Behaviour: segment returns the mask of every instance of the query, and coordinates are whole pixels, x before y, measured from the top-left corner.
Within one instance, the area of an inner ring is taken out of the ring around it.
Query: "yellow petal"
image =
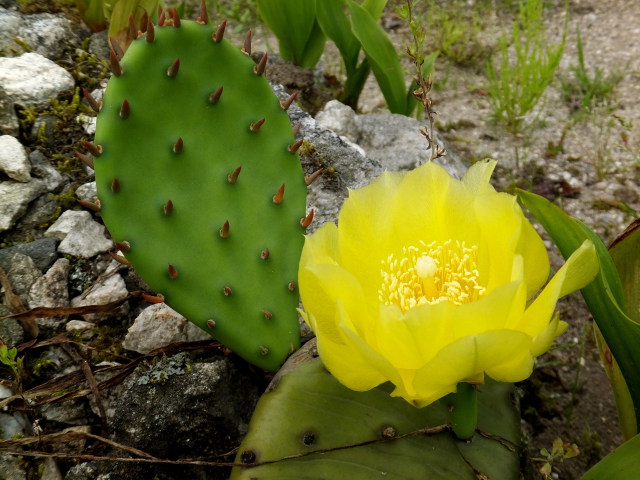
[[[330,264],[337,264],[339,260],[338,233],[337,226],[332,221],[323,225],[319,228],[311,235],[306,236],[303,250],[301,256],[299,267],[300,271],[308,265],[329,263]]]
[[[389,246],[394,244],[396,235],[391,219],[395,200],[394,194],[402,180],[404,174],[385,172],[365,188],[349,191],[349,196],[341,209],[338,222],[340,226],[338,234],[341,265],[356,276],[361,283],[369,301],[376,302],[381,279],[381,261],[388,256],[391,251]]]
[[[474,195],[493,192],[495,191],[489,181],[497,163],[495,160],[485,159],[475,163],[468,169],[463,178],[462,181]]]
[[[476,216],[481,219],[478,223],[484,242],[479,251],[479,266],[482,282],[489,292],[500,285],[510,282],[513,278],[514,256],[520,235],[524,218],[516,202],[516,198],[510,195],[495,192],[488,194],[484,194],[475,198],[474,207]]]
[[[377,353],[360,337],[348,326],[354,322],[338,299],[335,321],[339,328],[342,343],[336,343],[323,336],[318,336],[318,351],[326,367],[342,384],[356,391],[363,391],[368,390],[386,381],[390,381],[396,384],[403,384],[398,372],[389,363],[386,359]]]
[[[432,162],[430,162],[406,174],[396,194],[395,207],[392,218],[396,234],[394,241],[388,247],[390,252],[398,253],[401,246],[417,245],[419,239],[428,244],[432,241],[443,242],[452,239],[463,241],[470,245],[479,244],[479,232],[477,226],[477,219],[471,207],[474,197],[467,187],[460,181],[452,178],[445,169]]]
[[[550,267],[547,249],[542,240],[531,224],[527,221],[523,221],[518,244],[516,250],[524,260],[523,278],[525,278],[527,283],[527,299],[532,298],[546,282],[549,276]]]
[[[530,351],[531,337],[521,332],[510,330],[495,330],[465,337],[443,348],[432,360],[417,371],[414,383],[415,389],[419,394],[423,402],[431,402],[442,396],[443,392],[447,393],[455,391],[457,383],[485,372],[499,372],[504,374],[513,373],[506,370],[504,366],[512,364],[511,369],[516,373],[530,372]],[[528,375],[524,375],[520,380],[524,379]]]
[[[549,350],[555,339],[565,331],[567,327],[567,323],[559,320],[559,314],[556,313],[550,323],[537,335],[533,339],[531,350],[533,356],[538,356]]]
[[[300,294],[306,311],[311,312],[309,325],[317,336],[328,336],[335,342],[339,342],[340,336],[335,320],[338,300],[354,321],[350,326],[357,333],[366,338],[370,336],[369,326],[374,319],[375,313],[371,304],[366,301],[360,285],[355,277],[349,272],[337,265],[321,264],[323,265],[310,265],[299,272]]]
[[[569,257],[566,262],[553,277],[538,296],[527,309],[520,323],[518,328],[534,337],[540,333],[549,324],[558,299],[562,296],[585,286],[592,281],[599,269],[595,248],[591,241],[587,240]]]

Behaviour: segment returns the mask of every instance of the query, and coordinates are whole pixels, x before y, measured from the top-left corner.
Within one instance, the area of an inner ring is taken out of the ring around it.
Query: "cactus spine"
[[[114,74],[109,83],[98,116],[95,143],[85,145],[94,158],[98,194],[104,222],[128,260],[153,289],[164,296],[166,303],[250,362],[268,370],[275,370],[299,344],[296,279],[304,231],[306,184],[298,156],[291,150],[296,143],[287,114],[264,77],[266,54],[258,65],[243,51],[223,39],[225,22],[216,29],[207,24],[206,13],[196,22],[181,20],[173,9],[160,15],[159,27],[149,23],[146,32],[134,40],[124,56],[112,47],[111,62]]]

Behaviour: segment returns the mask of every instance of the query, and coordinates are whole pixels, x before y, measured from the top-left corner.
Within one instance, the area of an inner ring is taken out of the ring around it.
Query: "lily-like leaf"
[[[287,0],[258,0],[258,13],[265,23],[278,39],[280,54],[283,58],[303,67],[311,68],[317,63],[322,53],[326,39],[316,20],[316,0],[293,1]]]
[[[107,21],[104,10],[104,0],[76,0],[76,4],[84,22],[92,31],[97,32],[105,29]]]
[[[558,207],[544,198],[529,192],[519,191],[518,194],[521,200],[543,226],[558,247],[564,258],[568,258],[582,243],[586,239],[590,239],[596,247],[600,264],[600,271],[594,281],[582,290],[583,296],[596,323],[620,368],[626,381],[633,404],[637,432],[638,431],[640,419],[640,373],[640,324],[635,322],[627,315],[622,284],[614,262],[606,247],[598,236],[582,223],[566,214]]]
[[[637,323],[640,323],[640,219],[637,219],[620,235],[614,240],[609,248],[610,253],[620,277],[626,306],[626,314]],[[619,420],[623,437],[626,441],[637,433],[635,413],[632,406],[632,402],[627,385],[617,362],[612,356],[609,348],[600,332],[596,328],[596,337],[603,365],[611,384],[619,415]]]
[[[640,435],[636,435],[630,440],[626,442],[604,458],[593,467],[583,476],[581,480],[600,480],[604,479],[611,480],[626,480],[640,478]]]
[[[345,64],[347,77],[350,77],[357,67],[360,48],[360,43],[353,33],[349,19],[345,12],[346,6],[345,0],[322,0],[316,4],[317,19],[320,26],[327,37],[333,41],[340,52]]]
[[[377,21],[380,19],[388,0],[365,0],[360,3],[364,9],[368,11],[372,18]]]
[[[138,26],[145,12],[150,16],[155,15],[159,0],[120,0],[113,3],[113,7],[109,22],[109,36],[114,37],[125,50],[134,39],[129,37],[129,18],[133,15],[135,24]]]
[[[395,48],[382,28],[368,10],[361,5],[351,0],[347,0],[351,16],[353,32],[359,41],[366,55],[368,61],[389,108],[392,113],[407,114],[406,89],[403,70]]]

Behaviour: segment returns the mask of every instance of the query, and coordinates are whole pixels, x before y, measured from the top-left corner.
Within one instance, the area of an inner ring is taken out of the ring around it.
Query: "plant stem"
[[[472,384],[461,382],[457,386],[457,392],[450,394],[446,397],[447,403],[450,407],[451,422],[454,433],[461,440],[467,440],[471,438],[475,432],[477,421],[477,391]]]

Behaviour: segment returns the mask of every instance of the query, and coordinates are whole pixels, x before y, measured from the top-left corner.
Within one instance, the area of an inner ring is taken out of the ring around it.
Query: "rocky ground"
[[[178,464],[193,455],[221,461],[234,459],[231,453],[245,432],[254,406],[270,378],[206,339],[205,335],[163,304],[152,305],[128,293],[146,288],[134,272],[112,260],[108,253],[115,249],[97,214],[78,206],[75,200],[96,201],[92,172],[75,159],[74,150],[92,134],[90,121],[77,122],[80,112],[90,118],[90,110],[73,98],[76,86],[97,92],[107,74],[105,34],[93,34],[68,13],[20,12],[12,0],[0,0],[0,109],[0,264],[3,271],[0,316],[42,306],[77,309],[54,317],[0,321],[0,338],[9,345],[19,345],[24,361],[19,383],[9,369],[2,369],[0,393],[0,434],[5,438],[43,434],[40,453],[56,452],[56,458],[1,455],[0,478],[91,479],[186,478],[226,478],[226,469]],[[518,184],[556,200],[566,211],[584,221],[608,243],[632,220],[640,209],[639,86],[640,54],[633,40],[640,32],[640,6],[619,0],[571,0],[566,51],[556,79],[543,98],[536,116],[521,135],[513,136],[492,120],[482,63],[457,64],[444,58],[437,68],[434,97],[440,139],[450,151],[444,162],[452,173],[460,176],[468,162],[489,156],[499,160],[495,186],[508,191]],[[593,342],[590,317],[576,294],[560,304],[561,315],[571,325],[552,351],[541,358],[532,380],[521,383],[524,438],[531,457],[558,438],[578,445],[582,455],[554,467],[558,478],[573,479],[620,443],[614,403]],[[406,171],[425,159],[427,151],[416,120],[383,113],[383,102],[372,80],[360,100],[361,115],[333,101],[312,117],[296,107],[291,110],[292,121],[302,121],[301,133],[313,147],[301,157],[307,174],[322,166],[335,168],[312,186],[308,203],[318,211],[315,226],[335,219],[347,189],[364,185],[385,169]],[[620,74],[620,80],[607,102],[577,120],[573,103],[564,98],[560,78],[571,78],[571,67],[577,65],[576,29],[579,25],[588,69]],[[301,89],[313,105],[324,104],[331,97],[313,72],[299,71],[273,57],[268,70],[274,82]],[[489,48],[513,16],[498,10],[501,14],[489,16],[481,38]],[[124,444],[160,458],[176,460],[176,465],[127,464]],[[559,1],[545,12],[553,42],[561,37],[564,15]],[[384,22],[397,45],[407,40],[407,29],[390,10]],[[535,461],[523,460],[527,478],[539,478]],[[109,437],[121,447],[105,446],[90,435]],[[95,458],[109,455],[124,458],[119,462],[100,462]],[[126,300],[98,311],[81,308]],[[327,59],[325,73],[337,74]],[[552,252],[554,266],[562,263]],[[5,447],[17,451],[21,445]]]

